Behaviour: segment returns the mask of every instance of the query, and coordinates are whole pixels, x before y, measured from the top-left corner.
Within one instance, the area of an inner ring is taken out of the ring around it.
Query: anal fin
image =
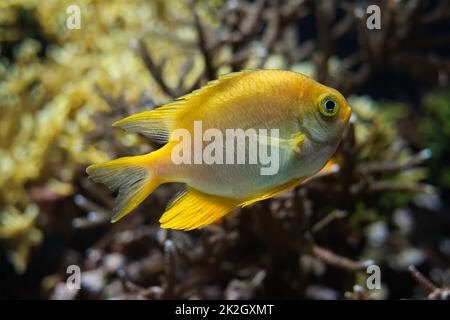
[[[227,214],[233,211],[239,204],[239,200],[225,198],[204,193],[192,188],[188,188],[187,190],[173,200],[163,215],[160,219],[161,227],[180,230],[191,230],[205,226],[215,222]]]

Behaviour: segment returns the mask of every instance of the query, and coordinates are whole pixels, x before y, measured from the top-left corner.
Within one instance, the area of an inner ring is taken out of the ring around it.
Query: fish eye
[[[325,116],[329,117],[333,116],[338,112],[339,106],[339,105],[336,99],[332,97],[327,97],[322,100],[319,110]]]

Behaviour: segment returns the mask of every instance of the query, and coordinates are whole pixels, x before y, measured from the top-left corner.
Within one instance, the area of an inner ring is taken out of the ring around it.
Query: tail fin
[[[93,181],[105,184],[108,188],[114,191],[118,190],[118,193],[112,215],[111,222],[116,222],[126,215],[139,205],[150,193],[160,185],[161,181],[153,175],[151,167],[151,156],[149,155],[130,157],[125,157],[99,164],[90,165],[86,170],[90,177]]]

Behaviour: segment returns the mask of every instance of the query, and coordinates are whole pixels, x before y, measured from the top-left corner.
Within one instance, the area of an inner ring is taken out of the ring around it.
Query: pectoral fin
[[[293,139],[292,138],[293,147],[296,152],[300,153],[302,147],[305,141],[305,134],[301,133],[297,133],[299,134],[295,135]]]
[[[303,133],[299,133],[288,139],[260,136],[260,140],[259,143],[266,144],[271,144],[269,145],[277,144],[281,148],[285,148],[289,150],[294,150],[298,153],[300,153],[303,145],[306,139],[305,135]]]
[[[180,230],[191,230],[205,226],[213,223],[232,211],[236,208],[239,202],[238,200],[224,198],[204,193],[192,188],[188,188],[187,190],[173,200],[163,215],[160,219],[161,227]]]

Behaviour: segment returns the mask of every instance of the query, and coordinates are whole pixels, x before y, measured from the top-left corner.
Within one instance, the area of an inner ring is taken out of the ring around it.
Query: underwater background
[[[450,274],[450,3],[444,0],[362,1],[253,0],[182,0],[4,0],[0,2],[0,299],[335,299],[449,299]],[[160,147],[143,137],[110,127],[113,122],[131,114],[164,104],[228,72],[254,68],[295,70],[343,92],[356,115],[335,156],[341,171],[315,179],[285,194],[242,209],[222,223],[191,232],[160,230],[158,220],[170,198],[182,187],[164,184],[135,211],[117,224],[109,223],[114,196],[101,186],[88,181],[84,169],[90,164],[128,155],[144,154]],[[381,289],[367,290],[367,266],[377,264],[381,271]],[[367,6],[376,4],[381,10],[381,29],[369,30]],[[66,284],[71,264],[81,267],[81,290],[71,290]],[[80,29],[69,29],[67,23],[73,5],[80,9]]]

